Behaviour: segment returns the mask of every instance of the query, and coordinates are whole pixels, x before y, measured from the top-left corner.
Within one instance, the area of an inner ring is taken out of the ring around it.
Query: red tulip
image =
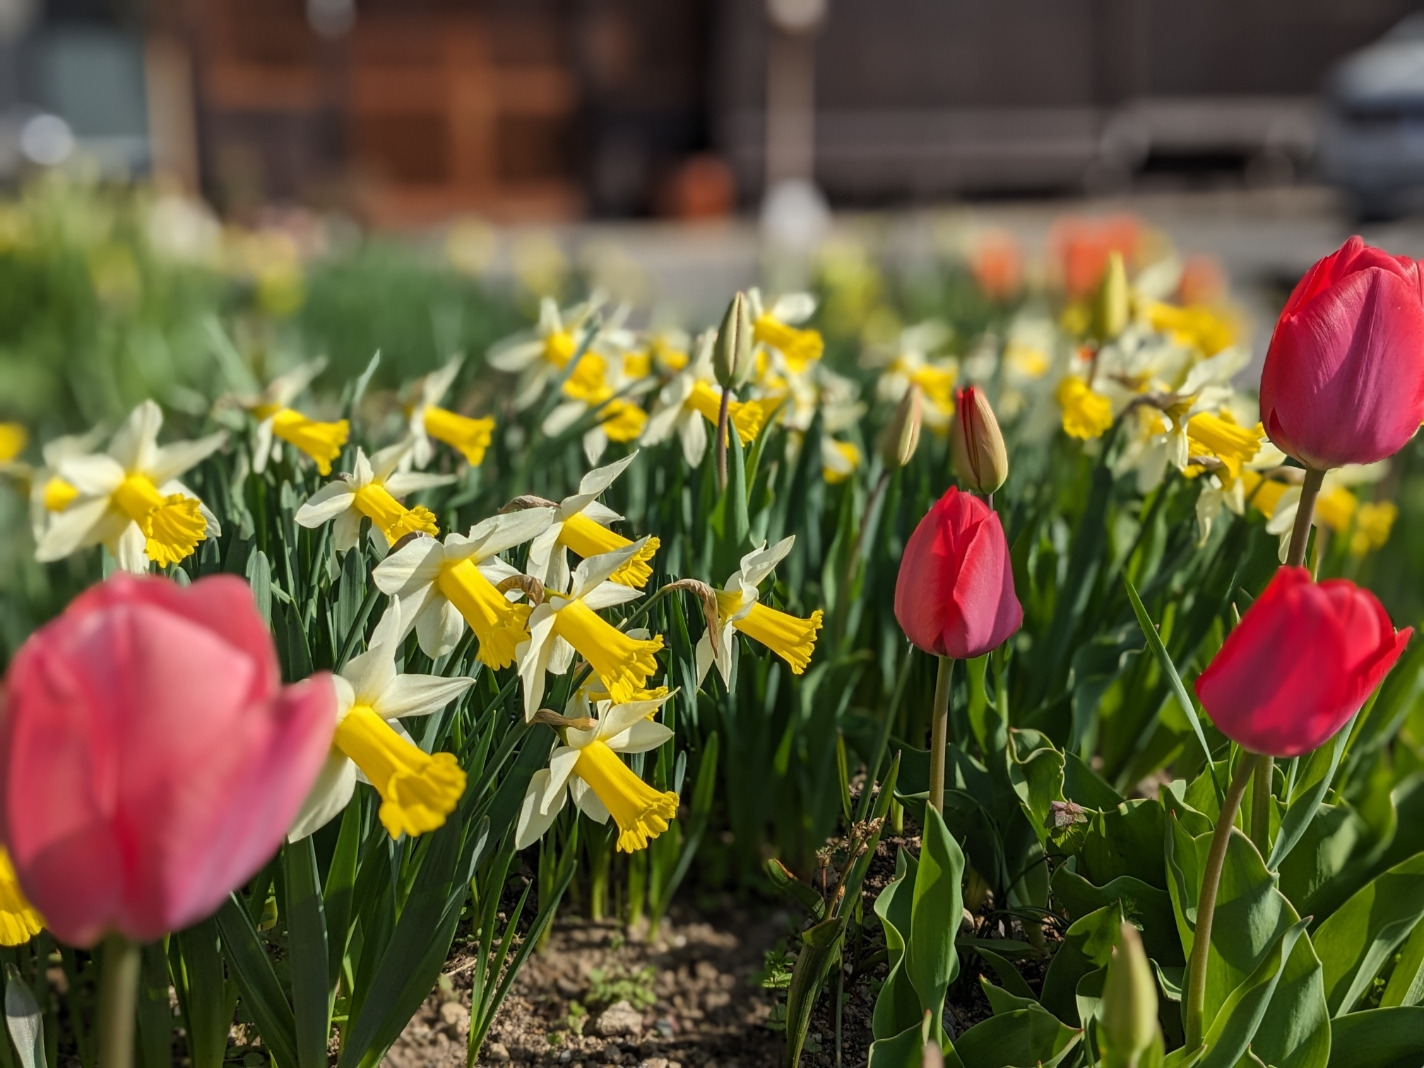
[[[1382,606],[1371,593],[1342,578],[1315,584],[1304,567],[1283,567],[1244,615],[1206,670],[1196,680],[1196,693],[1219,730],[1250,751],[1277,757],[1292,757],[1314,750],[1335,735],[1362,706],[1404,650],[1412,630],[1395,631]]]
[[[1401,450],[1424,420],[1424,279],[1418,261],[1391,256],[1353,236],[1337,252],[1319,261],[1297,284],[1280,315],[1267,352],[1260,388],[1261,419],[1270,438],[1281,449],[1307,466],[1320,470],[1381,460]]]
[[[907,543],[896,584],[894,608],[897,620],[913,644],[932,654],[960,659],[974,658],[1002,645],[1022,624],[1022,609],[1016,597],[1008,547],[998,515],[980,499],[951,486],[921,521]]]
[[[118,575],[81,595],[56,619],[28,638],[9,667],[0,714],[0,828],[24,892],[59,940],[86,947],[112,931],[135,941],[152,940],[209,915],[274,854],[327,757],[335,724],[335,692],[328,674],[283,689],[273,642],[246,584],[232,575],[203,578],[185,589],[164,578]]]

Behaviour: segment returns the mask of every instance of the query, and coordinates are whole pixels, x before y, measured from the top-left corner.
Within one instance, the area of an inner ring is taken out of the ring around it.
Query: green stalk
[[[730,390],[724,387],[721,391],[721,396],[717,426],[717,439],[716,446],[718,481],[719,490],[725,492],[728,479],[727,457]]]
[[[1185,998],[1185,1048],[1192,1051],[1201,1045],[1204,1028],[1204,1006],[1206,979],[1216,901],[1230,835],[1248,783],[1253,773],[1264,774],[1269,758],[1256,753],[1244,752],[1225,795],[1215,827],[1202,879],[1202,885],[1197,907],[1197,920],[1188,972],[1188,987]]]
[[[954,660],[947,656],[940,656],[938,661],[930,746],[930,772],[928,804],[942,815],[945,787],[945,769],[948,740],[950,685]]]
[[[117,934],[110,934],[105,938],[99,1001],[99,1052],[98,1065],[102,1068],[131,1068],[134,1057],[135,1027],[135,1010],[141,964],[141,946]]]

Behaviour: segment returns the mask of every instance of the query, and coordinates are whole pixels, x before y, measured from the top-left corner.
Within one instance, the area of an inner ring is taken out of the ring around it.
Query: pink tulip
[[[81,595],[56,619],[32,635],[15,656],[5,681],[0,722],[0,830],[24,891],[58,939],[88,947],[110,932],[147,942],[208,916],[274,854],[329,753],[335,722],[335,693],[329,674],[283,688],[273,642],[245,582],[233,576],[209,576],[184,589],[166,578],[117,575]]]
[[[1424,421],[1424,280],[1419,261],[1390,255],[1352,236],[1339,250],[1316,263],[1295,287],[1279,317],[1267,353],[1260,386],[1261,419],[1272,442],[1305,465],[1319,470],[1383,460],[1402,449]]]

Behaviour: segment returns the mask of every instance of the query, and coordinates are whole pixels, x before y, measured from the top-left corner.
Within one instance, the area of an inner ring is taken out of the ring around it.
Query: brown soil
[[[517,979],[480,1054],[479,1065],[518,1063],[567,1066],[645,1065],[649,1068],[772,1068],[779,1063],[783,1034],[768,1024],[781,993],[763,989],[757,979],[766,955],[793,923],[787,912],[769,907],[757,915],[741,910],[700,918],[689,909],[676,910],[651,940],[629,937],[621,924],[575,918],[556,922],[548,945],[532,956]],[[463,1066],[468,1032],[472,957],[455,955],[447,965],[445,978],[387,1056],[386,1063],[396,1068]],[[624,1007],[608,1000],[629,994],[643,1005]]]

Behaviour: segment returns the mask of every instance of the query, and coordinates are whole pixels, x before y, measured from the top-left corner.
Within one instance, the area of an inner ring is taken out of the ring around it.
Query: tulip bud
[[[1104,982],[1099,1037],[1101,1051],[1106,1061],[1116,1065],[1135,1066],[1143,1053],[1149,1049],[1159,1034],[1157,985],[1136,928],[1124,921],[1119,943],[1112,951]]]
[[[917,383],[912,383],[902,397],[894,415],[882,432],[879,443],[880,452],[887,468],[903,468],[909,464],[917,449],[922,423],[922,391]]]
[[[713,350],[713,367],[716,380],[724,390],[740,389],[750,377],[752,369],[753,328],[745,295],[739,290],[732,299],[719,327]]]
[[[982,494],[993,494],[1005,481],[1008,474],[1008,462],[1002,435],[992,408],[982,392],[971,386],[957,391],[955,423],[951,437],[951,451],[955,473],[971,488]]]
[[[1099,342],[1107,342],[1121,334],[1128,324],[1130,312],[1130,294],[1124,261],[1120,252],[1115,250],[1110,253],[1099,288],[1093,313],[1093,331]]]

